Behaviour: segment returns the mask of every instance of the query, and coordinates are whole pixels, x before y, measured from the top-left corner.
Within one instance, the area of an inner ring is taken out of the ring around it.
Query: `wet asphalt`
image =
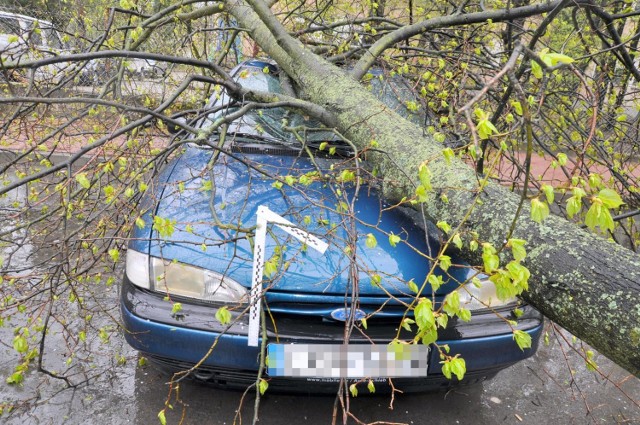
[[[542,346],[535,356],[501,372],[493,379],[476,385],[443,392],[420,394],[396,394],[394,401],[387,395],[362,395],[350,399],[347,423],[465,424],[472,425],[507,424],[640,424],[640,381],[599,355],[595,357],[601,373],[589,372],[577,353],[569,345],[580,348],[580,343],[556,339],[551,330],[549,346]],[[158,413],[169,404],[164,413],[168,424],[252,424],[255,398],[253,392],[243,396],[241,392],[216,389],[192,382],[183,382],[177,393],[173,392],[169,400],[168,376],[148,365],[138,366],[136,353],[130,350],[123,341],[113,337],[109,348],[127,355],[128,359],[124,365],[102,360],[106,372],[81,388],[64,390],[61,382],[34,372],[30,374],[22,387],[1,386],[0,400],[25,400],[25,404],[10,414],[5,413],[0,419],[0,423],[11,425],[38,424],[132,424],[136,425],[159,424]],[[333,396],[299,396],[271,394],[268,390],[259,406],[259,425],[330,424],[333,420],[340,425],[344,421],[343,410],[339,407],[334,411],[336,400]],[[3,366],[0,370],[3,376],[9,371]],[[2,356],[9,353],[2,347]]]

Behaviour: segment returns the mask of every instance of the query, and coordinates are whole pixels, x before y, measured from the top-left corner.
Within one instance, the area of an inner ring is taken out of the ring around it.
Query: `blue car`
[[[190,377],[221,387],[242,389],[256,382],[258,373],[272,390],[318,393],[334,391],[342,378],[348,385],[374,383],[377,391],[391,390],[390,382],[402,391],[422,391],[478,382],[535,353],[544,321],[539,311],[517,299],[498,300],[494,285],[452,252],[445,252],[450,261],[433,262],[441,250],[443,235],[437,227],[412,209],[387,203],[381,196],[380,179],[366,161],[366,155],[378,154],[374,146],[359,153],[351,143],[302,112],[281,107],[255,107],[220,90],[212,96],[207,114],[198,118],[199,134],[185,138],[178,152],[148,188],[128,246],[121,296],[122,318],[128,343],[157,365],[172,372],[189,371]],[[252,60],[238,66],[230,74],[248,89],[280,93],[284,91],[277,67],[268,61]],[[403,109],[410,119],[425,120],[417,114],[407,111],[405,98],[410,92],[399,78],[385,78],[375,70],[369,77],[369,88],[392,108]],[[418,305],[427,306],[439,323],[430,332],[417,333]],[[453,292],[467,314],[449,316],[442,307]],[[512,337],[516,329],[531,335],[531,348],[520,349]],[[464,358],[466,373],[442,369],[447,359]],[[245,114],[210,131],[210,128],[243,107]]]

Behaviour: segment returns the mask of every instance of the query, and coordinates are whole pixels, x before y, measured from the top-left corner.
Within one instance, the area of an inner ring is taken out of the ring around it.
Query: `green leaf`
[[[296,181],[295,177],[294,177],[290,175],[286,175],[288,176],[284,176],[285,183],[290,186],[292,186],[294,185]]]
[[[458,233],[457,233],[453,236],[452,241],[452,242],[458,249],[462,249],[463,245],[462,239]]]
[[[389,243],[392,247],[396,247],[397,243],[400,242],[401,238],[399,236],[392,233],[389,236]]]
[[[18,371],[6,378],[6,382],[11,385],[16,384],[21,384],[24,380],[24,376],[22,371]]]
[[[619,194],[615,191],[611,189],[602,189],[597,196],[607,208],[617,208],[624,204],[624,202],[621,198]]]
[[[264,395],[267,390],[269,386],[269,382],[264,379],[260,379],[259,384],[259,393],[262,395]]]
[[[449,233],[451,229],[451,226],[445,221],[438,221],[436,225],[439,228],[444,232],[447,233]]]
[[[604,230],[614,231],[614,224],[613,219],[608,209],[604,206],[602,202],[599,202],[599,199],[594,199],[593,203],[589,209],[585,217],[585,223],[589,229],[593,230],[597,226]]]
[[[567,155],[563,153],[559,153],[557,156],[557,160],[560,166],[562,166],[566,165],[568,159]]]
[[[19,353],[26,353],[28,350],[28,345],[27,341],[23,336],[19,335],[18,335],[14,337],[13,342],[13,348]]]
[[[555,195],[555,194],[553,186],[547,184],[543,184],[541,187],[542,192],[545,194],[546,199],[549,204],[553,203]]]
[[[444,302],[442,306],[443,310],[450,316],[452,317],[457,314],[460,309],[459,291],[453,291],[446,296]]]
[[[164,409],[160,411],[157,416],[158,416],[159,422],[160,420],[161,425],[166,425],[167,422],[166,421],[165,413]]]
[[[351,394],[353,397],[357,397],[358,395],[357,383],[354,383],[349,386],[349,390]]]
[[[345,169],[346,170],[343,170],[338,178],[338,181],[344,182],[348,182],[356,180],[355,179],[355,174],[353,171]]]
[[[367,248],[373,249],[374,248],[377,246],[377,241],[375,235],[374,235],[371,233],[370,233],[366,235],[366,237],[365,244]]]
[[[538,198],[531,199],[531,217],[534,222],[541,223],[549,214],[549,209],[548,205],[544,202],[539,200]]]
[[[274,256],[264,263],[264,271],[263,275],[268,278],[270,278],[275,274],[277,273],[278,269],[279,258],[278,256]]]
[[[523,110],[520,102],[516,101],[512,101],[511,104],[514,108],[515,112],[520,116],[522,116],[523,112]]]
[[[427,201],[427,194],[428,190],[425,186],[421,185],[419,185],[416,189],[416,195],[418,202],[419,202],[423,203]]]
[[[436,275],[432,273],[432,274],[429,275],[428,280],[429,284],[431,285],[432,291],[436,292],[443,283],[443,277],[440,275]]]
[[[412,292],[417,294],[419,290],[419,289],[416,283],[412,279],[407,283],[409,288]]]
[[[593,173],[589,175],[589,180],[588,178],[589,184],[590,186],[596,189],[602,187],[602,178],[599,174],[595,173]]]
[[[497,128],[487,119],[483,119],[478,122],[477,126],[478,134],[481,139],[487,139],[494,133],[498,132]]]
[[[531,68],[532,74],[535,78],[540,79],[544,78],[543,77],[543,71],[541,66],[535,60],[531,60]]]
[[[447,271],[450,267],[452,263],[451,261],[451,257],[447,255],[442,254],[438,257],[439,265],[439,266],[442,270]]]
[[[465,308],[460,308],[458,312],[457,313],[458,318],[466,322],[469,322],[471,319],[471,311]]]
[[[374,382],[370,379],[368,382],[367,387],[370,393],[375,393],[375,386]]]
[[[182,309],[182,304],[178,302],[177,302],[172,305],[172,309],[171,313],[174,314],[175,314],[181,311]]]
[[[108,249],[108,253],[114,263],[118,262],[120,254],[119,250],[117,248],[113,248],[109,250]]]
[[[528,288],[528,280],[530,276],[530,272],[528,268],[516,261],[512,261],[507,264],[506,268],[512,280],[514,285],[518,288],[519,292]]]
[[[567,201],[566,209],[568,214],[569,218],[573,218],[574,215],[581,211],[582,207],[582,203],[581,198],[575,196],[571,196]]]
[[[415,308],[414,313],[415,319],[418,326],[421,330],[436,326],[435,325],[435,317],[432,310],[432,302],[425,298],[421,298],[418,304]]]
[[[415,321],[409,318],[406,318],[402,320],[401,324],[402,328],[410,332],[412,331],[411,326],[413,324],[415,324]]]
[[[434,325],[429,327],[425,329],[422,329],[420,335],[420,340],[422,344],[427,345],[431,344],[437,341],[438,335],[436,326]]]
[[[558,63],[569,64],[574,62],[574,59],[566,55],[558,53],[543,53],[541,52],[540,56],[543,61],[549,66],[556,66]]]
[[[514,118],[513,114],[509,113],[505,116],[505,119],[506,123],[510,124],[511,123],[514,121]],[[501,149],[503,150],[507,150],[507,146],[505,142],[503,140],[501,143]]]
[[[518,346],[523,352],[525,348],[531,348],[532,340],[531,341],[531,336],[527,333],[523,331],[519,330],[514,330],[513,334],[513,338]]]
[[[484,269],[487,274],[490,274],[497,270],[499,266],[499,258],[496,254],[496,250],[491,244],[487,243],[483,243],[483,252],[482,257],[483,259]]]
[[[220,324],[225,325],[231,322],[231,314],[228,310],[226,306],[223,306],[218,309],[215,314],[215,318],[217,319]]]
[[[85,173],[80,173],[75,176],[76,180],[83,188],[88,189],[90,188],[91,184],[89,180],[87,178]]]
[[[466,363],[464,359],[459,357],[455,357],[450,360],[451,366],[451,371],[455,374],[458,379],[458,380],[462,380],[466,372]]]
[[[516,261],[522,261],[526,256],[526,251],[524,247],[527,241],[520,239],[509,239],[508,246],[511,247],[512,253]]]
[[[432,175],[430,170],[427,166],[426,164],[421,164],[419,168],[419,177],[421,184],[424,188],[424,189],[428,191],[432,190],[431,181],[431,177]]]
[[[453,149],[449,148],[445,148],[442,152],[444,157],[447,164],[448,165],[450,165],[451,164],[451,160],[455,157],[455,153],[454,153]]]
[[[448,318],[450,317],[446,314],[439,314],[436,319],[437,325],[441,328],[446,328],[448,323]]]
[[[595,353],[591,350],[587,350],[586,353],[586,357],[585,359],[587,370],[594,372],[599,368],[593,359]]]
[[[379,287],[381,282],[381,278],[379,274],[372,274],[371,277],[370,282],[372,286]]]
[[[466,363],[463,358],[458,357],[450,358],[443,362],[442,371],[444,375],[447,379],[451,379],[453,373],[459,379],[457,380],[462,380],[466,372]]]
[[[173,233],[175,229],[176,220],[171,220],[167,218],[163,218],[159,216],[154,216],[153,230],[157,231],[161,238],[166,238],[170,237]]]

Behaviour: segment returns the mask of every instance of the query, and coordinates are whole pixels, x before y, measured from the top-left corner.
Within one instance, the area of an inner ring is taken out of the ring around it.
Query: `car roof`
[[[33,17],[0,10],[0,17],[4,17],[13,18],[26,21],[35,22],[37,21],[38,23],[43,24],[48,27],[54,27],[52,23],[52,22],[46,20]]]

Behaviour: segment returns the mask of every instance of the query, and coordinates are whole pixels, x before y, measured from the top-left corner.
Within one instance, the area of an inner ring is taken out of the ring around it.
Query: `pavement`
[[[393,400],[388,395],[361,395],[349,400],[349,413],[346,422],[350,424],[464,424],[473,425],[510,424],[640,424],[640,381],[598,354],[594,357],[600,372],[589,372],[579,354],[584,347],[564,331],[558,333],[548,324],[549,344],[542,346],[536,355],[501,372],[492,380],[473,386],[450,391],[421,394],[397,394]],[[18,402],[15,410],[0,417],[0,422],[9,425],[44,424],[91,424],[136,425],[159,424],[158,413],[168,405],[165,410],[166,424],[252,424],[255,394],[221,390],[188,381],[170,391],[168,376],[148,365],[139,366],[137,355],[115,334],[100,356],[96,355],[95,370],[101,373],[88,384],[75,389],[65,389],[61,381],[33,372],[29,373],[23,387],[0,385],[0,400]],[[268,391],[259,404],[260,425],[328,424],[333,422],[336,398],[332,396],[292,395],[273,394]],[[7,377],[11,366],[7,361],[0,363],[0,376]],[[339,406],[335,412],[335,423],[343,424],[343,411]],[[0,358],[6,359],[11,347],[1,347]],[[128,358],[125,363],[113,361],[117,353]],[[1,338],[6,341],[8,336],[3,328]]]

